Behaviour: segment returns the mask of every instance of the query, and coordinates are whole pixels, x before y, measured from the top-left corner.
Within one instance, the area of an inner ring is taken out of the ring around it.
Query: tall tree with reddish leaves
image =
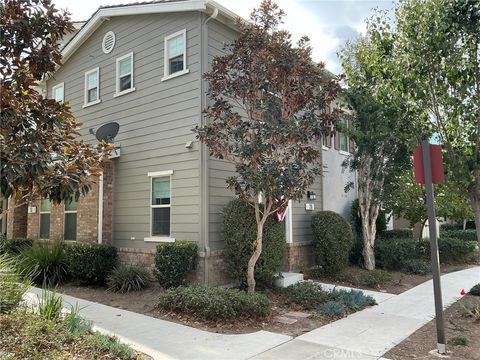
[[[307,189],[322,172],[320,140],[323,133],[332,120],[332,115],[323,111],[335,97],[338,84],[336,80],[324,70],[324,65],[314,63],[311,58],[311,48],[307,37],[302,38],[294,45],[289,32],[277,29],[285,13],[269,0],[264,0],[260,7],[252,12],[249,23],[238,19],[239,37],[227,46],[225,55],[214,58],[211,71],[203,75],[209,84],[209,95],[210,104],[204,112],[210,121],[207,125],[194,128],[198,138],[207,145],[213,157],[231,162],[235,167],[236,175],[227,179],[228,187],[242,199],[254,207],[257,226],[257,235],[253,245],[253,252],[248,264],[247,276],[249,292],[255,292],[254,267],[262,251],[263,229],[266,219],[277,211],[284,211],[289,200],[300,200]]]
[[[66,33],[74,30],[67,13],[56,9],[50,0],[8,0],[0,4],[0,66],[1,101],[0,128],[0,189],[4,197],[14,197],[18,206],[36,198],[45,197],[56,203],[89,191],[96,175],[100,174],[102,158],[111,150],[110,145],[104,144],[94,147],[79,140],[77,130],[80,125],[73,116],[67,103],[59,103],[54,100],[44,98],[37,90],[38,82],[47,78],[61,63],[60,41]]]

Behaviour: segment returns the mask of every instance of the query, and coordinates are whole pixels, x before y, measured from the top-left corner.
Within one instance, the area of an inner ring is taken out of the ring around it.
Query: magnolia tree
[[[335,98],[336,82],[326,75],[323,64],[317,64],[312,61],[308,38],[302,37],[295,46],[288,32],[278,29],[284,14],[273,1],[265,0],[260,7],[252,12],[249,23],[237,19],[236,23],[240,31],[239,37],[226,47],[226,54],[214,58],[211,71],[204,75],[209,84],[208,96],[211,104],[205,111],[210,124],[195,128],[198,138],[208,146],[211,156],[231,162],[237,174],[227,179],[227,186],[242,199],[254,207],[257,224],[257,235],[253,245],[253,252],[248,264],[247,276],[249,293],[255,290],[254,267],[262,251],[263,229],[266,219],[276,212],[284,212],[289,200],[299,200],[307,189],[322,172],[319,143],[323,129],[322,125],[331,121],[331,115],[321,111]]]
[[[409,103],[422,107],[427,115],[425,122],[431,129],[431,133],[436,133],[445,152],[446,180],[462,192],[467,191],[474,214],[477,231],[477,239],[480,245],[480,2],[476,0],[453,1],[449,0],[402,0],[396,13],[397,29],[397,53],[398,61],[397,76],[400,85],[397,89],[398,96],[406,98]]]
[[[408,166],[410,160],[408,146],[413,127],[407,121],[414,108],[409,108],[392,96],[394,92],[389,80],[394,67],[393,54],[393,39],[388,23],[374,16],[368,23],[366,36],[348,43],[339,54],[345,75],[346,88],[344,92],[347,102],[354,112],[352,126],[345,130],[356,144],[351,156],[343,163],[358,173],[358,184],[359,212],[362,222],[363,254],[365,267],[369,270],[375,270],[375,259],[374,250],[376,234],[376,222],[386,188],[395,176]]]
[[[1,55],[0,60],[1,110],[0,119],[0,188],[4,197],[14,197],[17,207],[39,197],[46,197],[56,203],[88,191],[94,176],[100,174],[102,157],[110,150],[109,144],[102,144],[95,148],[77,139],[79,124],[73,116],[67,103],[61,103],[46,99],[35,89],[39,81],[50,75],[61,62],[61,55],[59,42],[66,33],[73,30],[67,13],[58,11],[49,0],[27,1],[8,0],[0,4]]]

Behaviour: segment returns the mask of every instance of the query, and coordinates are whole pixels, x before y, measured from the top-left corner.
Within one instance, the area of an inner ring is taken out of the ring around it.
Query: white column
[[[290,199],[288,203],[288,208],[286,216],[286,222],[285,226],[286,232],[286,242],[290,244],[293,243],[293,222],[292,218],[294,217],[292,215],[293,211],[292,202]]]

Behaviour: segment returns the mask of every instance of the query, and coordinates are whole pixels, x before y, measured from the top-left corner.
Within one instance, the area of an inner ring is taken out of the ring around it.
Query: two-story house
[[[112,244],[118,248],[121,262],[140,263],[153,267],[155,247],[158,243],[188,240],[197,242],[200,250],[200,261],[196,280],[210,284],[224,283],[221,227],[223,206],[234,196],[226,187],[225,179],[234,171],[229,163],[211,158],[206,147],[195,139],[192,128],[207,121],[201,112],[206,106],[206,84],[201,75],[208,70],[213,57],[224,52],[224,44],[232,41],[239,34],[235,24],[236,14],[211,0],[167,0],[141,3],[100,7],[63,48],[63,64],[45,83],[46,96],[68,102],[74,114],[83,125],[80,131],[82,138],[92,142],[97,141],[93,133],[103,124],[115,122],[120,125],[115,141],[119,151],[104,168],[103,175],[88,195],[75,202],[54,206],[45,199],[29,206],[26,227],[27,237]],[[342,169],[341,164],[349,150],[349,142],[345,134],[337,134],[324,140],[323,155],[326,173],[309,188],[310,197],[290,205],[285,221],[288,250],[286,269],[295,269],[311,257],[311,215],[314,210],[330,209],[347,216],[356,192],[344,193],[345,183],[355,180],[354,175]]]

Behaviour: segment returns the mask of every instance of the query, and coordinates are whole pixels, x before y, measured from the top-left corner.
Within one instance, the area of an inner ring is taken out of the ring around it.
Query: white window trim
[[[164,77],[160,78],[162,82],[182,75],[189,73],[189,69],[187,67],[187,46],[186,29],[184,29],[169,35],[164,38]],[[178,36],[183,34],[184,41],[183,56],[183,60],[184,70],[171,74],[169,74],[169,63],[168,44],[168,40]]]
[[[77,222],[78,220],[78,209],[74,210],[66,210],[66,202],[64,205],[64,211],[63,228],[63,234],[65,238],[65,232],[66,218],[65,214],[70,214],[74,213],[77,214]],[[74,240],[73,240],[70,239],[65,241],[69,241],[76,242],[76,239]],[[77,205],[78,207],[78,203],[77,201]],[[78,235],[78,231],[77,234],[75,235]],[[68,201],[67,199],[66,201]]]
[[[52,95],[51,93],[52,99],[56,100],[55,99],[55,92],[58,88],[62,88],[62,100],[59,102],[63,103],[65,100],[65,89],[64,82],[62,82],[52,87]]]
[[[98,67],[84,73],[84,103],[83,108],[97,104],[101,102],[100,95],[100,90],[99,86],[100,80],[100,74],[99,67]],[[88,85],[87,81],[88,75],[92,74],[93,73],[97,73],[97,81],[96,85],[97,89],[97,99],[91,102],[88,102]]]
[[[117,97],[135,91],[134,82],[134,53],[132,52],[127,54],[116,59],[116,91],[114,95],[112,96]],[[128,58],[130,58],[131,62],[130,72],[131,80],[131,87],[128,89],[121,91],[119,91],[120,87],[120,70],[119,63],[123,60]]]
[[[339,140],[338,145],[339,143],[339,153],[342,155],[351,155],[349,151],[349,145],[350,139],[348,135],[346,135],[346,133],[338,131]],[[343,134],[344,134],[346,138],[347,151],[341,149],[341,144],[340,139],[341,139],[340,135]],[[348,121],[347,119],[346,124],[347,130],[349,126],[348,124]]]
[[[48,240],[50,239],[51,215],[51,206],[49,211],[42,211],[41,208],[41,199],[38,207],[39,211],[39,215],[38,219],[39,223],[38,234],[39,240]],[[50,214],[49,234],[49,237],[47,238],[41,238],[41,215],[44,214]]]
[[[156,236],[152,235],[152,220],[153,208],[170,208],[171,211],[172,203],[172,180],[173,170],[165,170],[167,171],[148,172],[147,175],[149,178],[150,183],[149,204],[150,217],[149,226],[149,230],[150,236],[144,238],[144,242],[175,242],[175,238],[171,237],[171,212],[170,212],[170,236]],[[169,177],[170,181],[170,204],[166,205],[151,205],[152,200],[153,180],[154,178],[158,178],[161,177]]]

